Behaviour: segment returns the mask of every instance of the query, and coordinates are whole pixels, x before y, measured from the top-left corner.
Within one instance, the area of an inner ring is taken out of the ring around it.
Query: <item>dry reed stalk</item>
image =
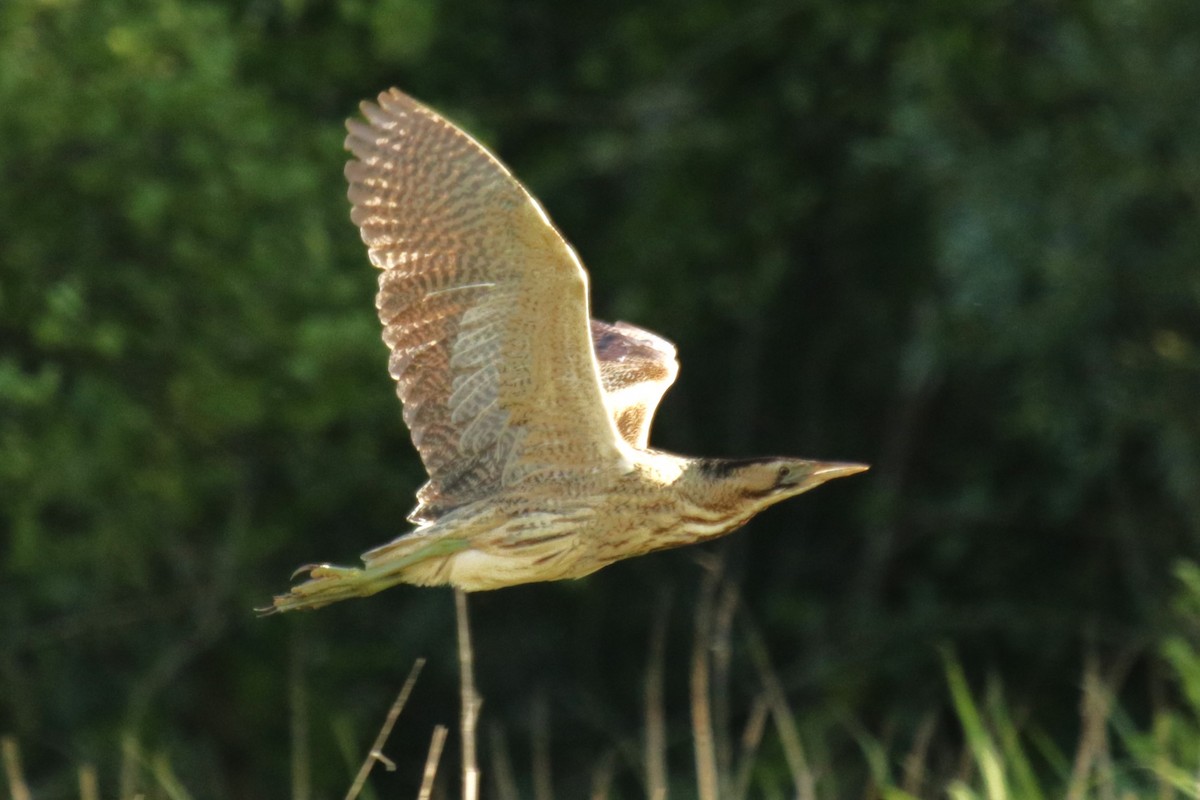
[[[496,797],[500,800],[519,800],[519,794],[516,785],[506,739],[502,726],[494,722],[488,726],[489,743],[491,752],[492,773]]]
[[[1166,776],[1170,766],[1168,744],[1171,734],[1172,720],[1171,716],[1162,710],[1161,705],[1157,705],[1153,713],[1153,736],[1155,756],[1155,767],[1154,772],[1157,785],[1157,800],[1175,800],[1176,794],[1173,784]],[[1196,787],[1200,791],[1200,784]]]
[[[616,760],[614,753],[609,752],[598,762],[593,771],[592,776],[591,790],[589,796],[590,800],[607,800],[610,794]]]
[[[291,784],[293,800],[309,800],[311,793],[311,776],[310,765],[308,700],[304,685],[303,662],[303,653],[298,636],[293,636],[291,644],[291,657],[289,667],[289,697],[291,709],[290,729],[291,747]]]
[[[32,795],[25,781],[21,764],[18,742],[12,737],[6,736],[0,739],[0,756],[3,762],[8,781],[9,791],[12,800],[32,800]]]
[[[912,745],[903,762],[903,772],[902,791],[915,797],[921,796],[921,790],[924,782],[929,750],[936,728],[936,715],[930,712],[923,717],[915,732]]]
[[[191,800],[191,797],[175,774],[168,758],[163,752],[154,756],[150,764],[151,772],[157,784],[157,793],[160,797],[164,795],[170,800]]]
[[[649,654],[644,683],[644,721],[645,727],[644,760],[646,788],[648,800],[666,800],[668,793],[666,747],[666,720],[664,694],[666,633],[670,607],[670,596],[664,595],[659,604],[652,627],[648,649]]]
[[[959,755],[958,763],[954,771],[954,781],[967,785],[973,780],[975,773],[976,765],[976,761],[969,743],[965,743],[962,748]]]
[[[539,693],[534,702],[532,712],[532,757],[533,787],[535,800],[554,800],[550,746],[551,739],[549,705],[543,692]]]
[[[460,668],[460,683],[462,708],[460,729],[462,752],[462,800],[477,800],[480,774],[478,767],[476,744],[476,728],[481,702],[475,687],[473,668],[473,654],[471,646],[466,594],[455,588],[455,601]]]
[[[142,759],[139,742],[134,735],[127,733],[122,738],[121,747],[122,753],[119,773],[118,796],[123,800],[140,796],[140,766]]]
[[[1168,776],[1170,767],[1169,744],[1172,738],[1172,716],[1167,710],[1167,701],[1165,697],[1165,686],[1161,666],[1158,662],[1153,662],[1148,673],[1149,692],[1154,750],[1154,765],[1152,770],[1156,783],[1156,800],[1175,800],[1176,796],[1175,788]]]
[[[735,613],[739,606],[739,592],[732,582],[724,581],[715,606],[711,651],[714,742],[721,797],[728,798],[734,794],[733,745],[731,739],[730,687],[731,683],[733,646],[732,641]]]
[[[1109,763],[1109,752],[1107,734],[1110,698],[1102,677],[1095,653],[1090,651],[1085,660],[1082,695],[1080,703],[1081,733],[1065,800],[1080,800],[1091,795],[1093,772],[1099,772],[1102,779]],[[1109,780],[1102,780],[1097,788],[1105,799],[1112,794],[1111,775]]]
[[[425,658],[417,658],[396,699],[389,710],[384,722],[346,795],[344,800],[355,800],[361,791],[372,768],[377,761],[384,763],[389,772],[394,769],[394,764],[382,753],[382,749],[409,697],[425,662]]]
[[[95,766],[91,764],[84,764],[78,769],[79,788],[80,800],[100,800],[100,796],[98,786],[98,778]]]
[[[736,800],[741,800],[747,796],[756,755],[764,733],[770,708],[764,692],[756,697],[742,734],[739,761],[735,778],[732,797]]]
[[[448,732],[448,727],[439,724],[434,729],[423,772],[422,781],[418,795],[418,800],[429,800],[432,794],[438,766]]]
[[[697,795],[700,800],[718,800],[720,787],[714,742],[710,690],[709,652],[712,641],[713,606],[715,593],[720,574],[720,560],[708,568],[701,586],[694,622],[694,637],[690,679],[691,715],[697,784]]]
[[[789,706],[780,680],[772,664],[761,634],[748,622],[746,626],[746,636],[749,652],[758,672],[767,700],[793,782],[794,796],[800,800],[816,800],[815,779],[808,762],[795,718]]]

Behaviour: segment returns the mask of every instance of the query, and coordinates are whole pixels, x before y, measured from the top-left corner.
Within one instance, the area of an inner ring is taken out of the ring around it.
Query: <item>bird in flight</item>
[[[355,157],[345,166],[352,217],[380,274],[376,304],[405,421],[429,476],[408,519],[416,529],[363,554],[360,569],[317,564],[299,569],[308,578],[274,600],[272,611],[313,608],[351,597],[366,596],[400,583],[453,586],[468,592],[584,576],[618,560],[715,538],[733,531],[765,508],[835,478],[862,472],[867,465],[782,457],[735,459],[683,457],[648,447],[649,429],[657,404],[679,371],[673,344],[634,325],[590,320],[587,272],[538,202],[484,146],[435,112],[394,88],[361,105],[363,119],[349,119],[346,147]]]

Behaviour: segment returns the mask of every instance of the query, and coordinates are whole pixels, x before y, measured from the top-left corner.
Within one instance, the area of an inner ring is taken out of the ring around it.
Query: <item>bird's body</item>
[[[396,552],[406,550],[422,535],[469,542],[470,547],[449,556],[420,563],[407,571],[411,582],[424,585],[451,584],[472,592],[534,581],[579,578],[623,557],[641,554],[631,548],[630,533],[642,529],[667,532],[685,511],[682,495],[663,491],[679,473],[678,459],[664,454],[664,458],[635,463],[630,470],[598,470],[582,481],[573,477],[566,482],[552,473],[518,492],[497,495],[451,512],[425,530],[363,554],[367,566],[390,561]]]
[[[274,609],[310,608],[404,583],[484,590],[537,581],[582,577],[618,560],[717,537],[740,526],[764,507],[866,466],[785,458],[734,460],[686,458],[648,448],[648,434],[655,407],[678,373],[673,344],[626,322],[613,325],[589,319],[587,274],[538,204],[487,150],[443,118],[394,89],[362,107],[367,123],[351,119],[347,146],[357,158],[347,165],[353,213],[374,264],[382,270],[377,305],[406,422],[430,476],[410,517],[417,529],[363,555],[364,568],[309,566],[309,579],[275,600]]]

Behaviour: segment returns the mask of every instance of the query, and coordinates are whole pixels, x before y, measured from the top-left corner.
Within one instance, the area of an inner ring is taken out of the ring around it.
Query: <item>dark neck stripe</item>
[[[717,479],[725,478],[742,467],[770,463],[777,460],[773,457],[761,457],[757,458],[733,459],[712,458],[699,460],[699,469],[706,477]]]

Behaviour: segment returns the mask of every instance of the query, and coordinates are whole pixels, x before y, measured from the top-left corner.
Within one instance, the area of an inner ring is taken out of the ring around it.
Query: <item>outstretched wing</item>
[[[624,322],[612,324],[593,319],[591,323],[591,335],[609,411],[622,437],[634,448],[645,449],[648,444],[649,432],[655,411],[666,390],[673,384],[679,369],[675,346],[665,339],[649,331]]]
[[[404,407],[404,418],[429,475],[410,520],[425,523],[454,508],[524,482],[626,461],[629,449],[618,434],[605,405],[590,337],[587,275],[573,251],[550,222],[540,205],[484,146],[434,112],[393,88],[360,107],[366,120],[349,119],[346,146],[356,157],[346,165],[352,214],[380,274],[377,307],[391,355],[389,369]]]

